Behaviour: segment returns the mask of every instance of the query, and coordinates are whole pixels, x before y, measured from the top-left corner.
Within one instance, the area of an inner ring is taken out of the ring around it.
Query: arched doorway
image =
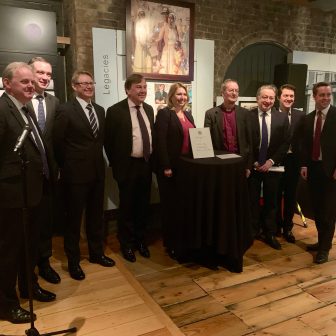
[[[245,97],[254,97],[258,88],[262,85],[265,84],[273,83],[274,79],[274,69],[275,65],[280,64],[287,63],[287,55],[290,50],[272,42],[259,42],[250,45],[241,50],[231,63],[223,79],[231,78],[238,81],[240,88],[240,96]]]

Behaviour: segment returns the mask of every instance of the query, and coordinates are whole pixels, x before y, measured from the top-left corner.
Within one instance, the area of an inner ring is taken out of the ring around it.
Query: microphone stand
[[[29,228],[29,219],[27,185],[27,167],[28,163],[24,149],[24,142],[17,150],[19,156],[21,160],[22,191],[23,199],[22,217],[23,223],[24,237],[25,259],[27,276],[28,288],[29,305],[30,321],[30,328],[25,331],[26,336],[49,336],[53,335],[73,333],[77,331],[77,328],[75,327],[63,330],[40,334],[34,325],[34,314],[33,301],[32,278],[32,274],[33,270],[31,266],[32,262],[30,253],[28,236]]]

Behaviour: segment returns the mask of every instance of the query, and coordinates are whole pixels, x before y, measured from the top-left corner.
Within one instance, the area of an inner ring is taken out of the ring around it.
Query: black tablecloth
[[[247,180],[245,176],[245,164],[242,158],[222,159],[217,158],[195,159],[188,157],[182,157],[178,168],[177,181],[177,216],[179,223],[179,228],[176,238],[176,245],[185,250],[210,250],[224,258],[229,269],[238,272],[242,271],[243,255],[253,242],[250,223],[250,216],[248,202]]]

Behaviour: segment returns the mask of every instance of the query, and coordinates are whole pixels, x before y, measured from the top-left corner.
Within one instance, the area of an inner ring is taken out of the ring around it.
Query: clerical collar
[[[235,110],[235,106],[232,107],[232,109],[227,109],[224,105],[223,103],[221,106],[222,111],[228,113],[230,113],[234,111]]]

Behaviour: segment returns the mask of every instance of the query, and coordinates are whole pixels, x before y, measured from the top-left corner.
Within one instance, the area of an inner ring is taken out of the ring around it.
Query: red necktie
[[[320,156],[320,141],[322,126],[322,115],[321,111],[318,111],[316,112],[317,116],[315,128],[313,143],[312,156],[312,160],[314,161],[318,161]]]

